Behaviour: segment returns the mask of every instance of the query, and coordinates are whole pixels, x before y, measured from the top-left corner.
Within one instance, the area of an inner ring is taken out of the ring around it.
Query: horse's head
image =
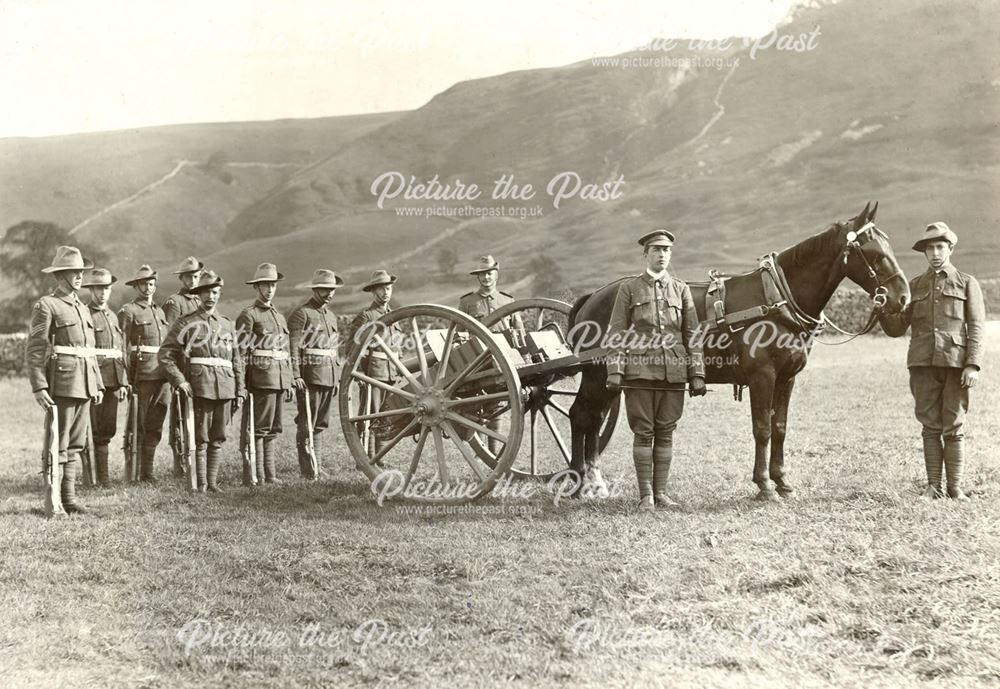
[[[889,313],[899,313],[906,305],[910,298],[908,282],[897,261],[887,235],[875,225],[874,220],[878,206],[877,201],[873,208],[869,202],[856,217],[846,222],[838,224],[845,242],[842,258],[844,275],[864,289],[872,297],[876,304]]]

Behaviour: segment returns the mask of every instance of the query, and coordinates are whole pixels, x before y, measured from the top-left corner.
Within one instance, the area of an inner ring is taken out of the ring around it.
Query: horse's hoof
[[[599,469],[595,468],[591,468],[585,474],[581,490],[584,498],[591,499],[598,499],[602,500],[610,497],[610,491]]]
[[[777,492],[781,499],[792,500],[796,498],[797,494],[796,490],[792,487],[787,485],[786,486],[776,488]]]
[[[760,490],[754,499],[761,502],[771,502],[773,503],[780,502],[780,499],[777,493],[773,490]]]

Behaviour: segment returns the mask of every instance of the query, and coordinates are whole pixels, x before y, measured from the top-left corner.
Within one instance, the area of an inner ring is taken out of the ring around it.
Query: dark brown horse
[[[784,447],[788,407],[796,375],[805,367],[822,311],[843,279],[848,278],[871,294],[875,303],[890,313],[898,313],[909,300],[909,288],[885,234],[873,224],[877,206],[867,205],[854,219],[833,224],[829,228],[777,254],[771,284],[761,274],[766,268],[726,279],[725,313],[734,314],[768,304],[780,304],[773,288],[782,282],[780,294],[789,302],[740,324],[742,330],[732,333],[728,327],[708,330],[705,318],[715,320],[715,312],[706,317],[705,298],[709,283],[690,284],[701,322],[708,383],[729,383],[749,387],[755,448],[753,480],[759,488],[758,499],[773,500],[795,493],[784,473]],[[572,468],[584,476],[597,462],[599,428],[612,404],[618,404],[618,394],[606,391],[606,366],[595,363],[584,368],[580,391],[570,411],[572,430]],[[585,329],[572,327],[589,321],[604,334],[608,324],[620,279],[576,301],[570,316],[570,336]]]

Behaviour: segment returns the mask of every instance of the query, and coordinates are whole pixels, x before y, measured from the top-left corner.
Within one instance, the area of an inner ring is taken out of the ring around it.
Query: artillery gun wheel
[[[518,452],[523,430],[520,382],[515,366],[509,360],[505,341],[468,315],[454,309],[437,305],[413,305],[394,310],[354,335],[340,379],[339,411],[345,439],[358,467],[372,482],[373,493],[433,504],[461,504],[486,494],[509,469]],[[501,448],[488,464],[472,448],[469,440],[479,434],[493,438]],[[496,432],[483,424],[488,409],[509,412],[517,421]],[[380,376],[377,366],[391,372],[391,376]]]

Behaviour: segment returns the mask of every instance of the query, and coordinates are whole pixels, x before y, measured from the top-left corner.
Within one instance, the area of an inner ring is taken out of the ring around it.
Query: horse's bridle
[[[875,288],[873,298],[873,307],[877,309],[883,308],[887,302],[888,289],[883,285],[897,276],[902,276],[901,271],[897,271],[885,278],[880,277],[861,247],[866,242],[858,241],[863,234],[868,240],[872,240],[872,232],[878,232],[884,239],[888,240],[888,236],[872,222],[868,223],[858,230],[847,232],[847,242],[843,254],[843,263],[846,265],[852,251],[856,252],[864,263],[869,278],[875,281]]]

